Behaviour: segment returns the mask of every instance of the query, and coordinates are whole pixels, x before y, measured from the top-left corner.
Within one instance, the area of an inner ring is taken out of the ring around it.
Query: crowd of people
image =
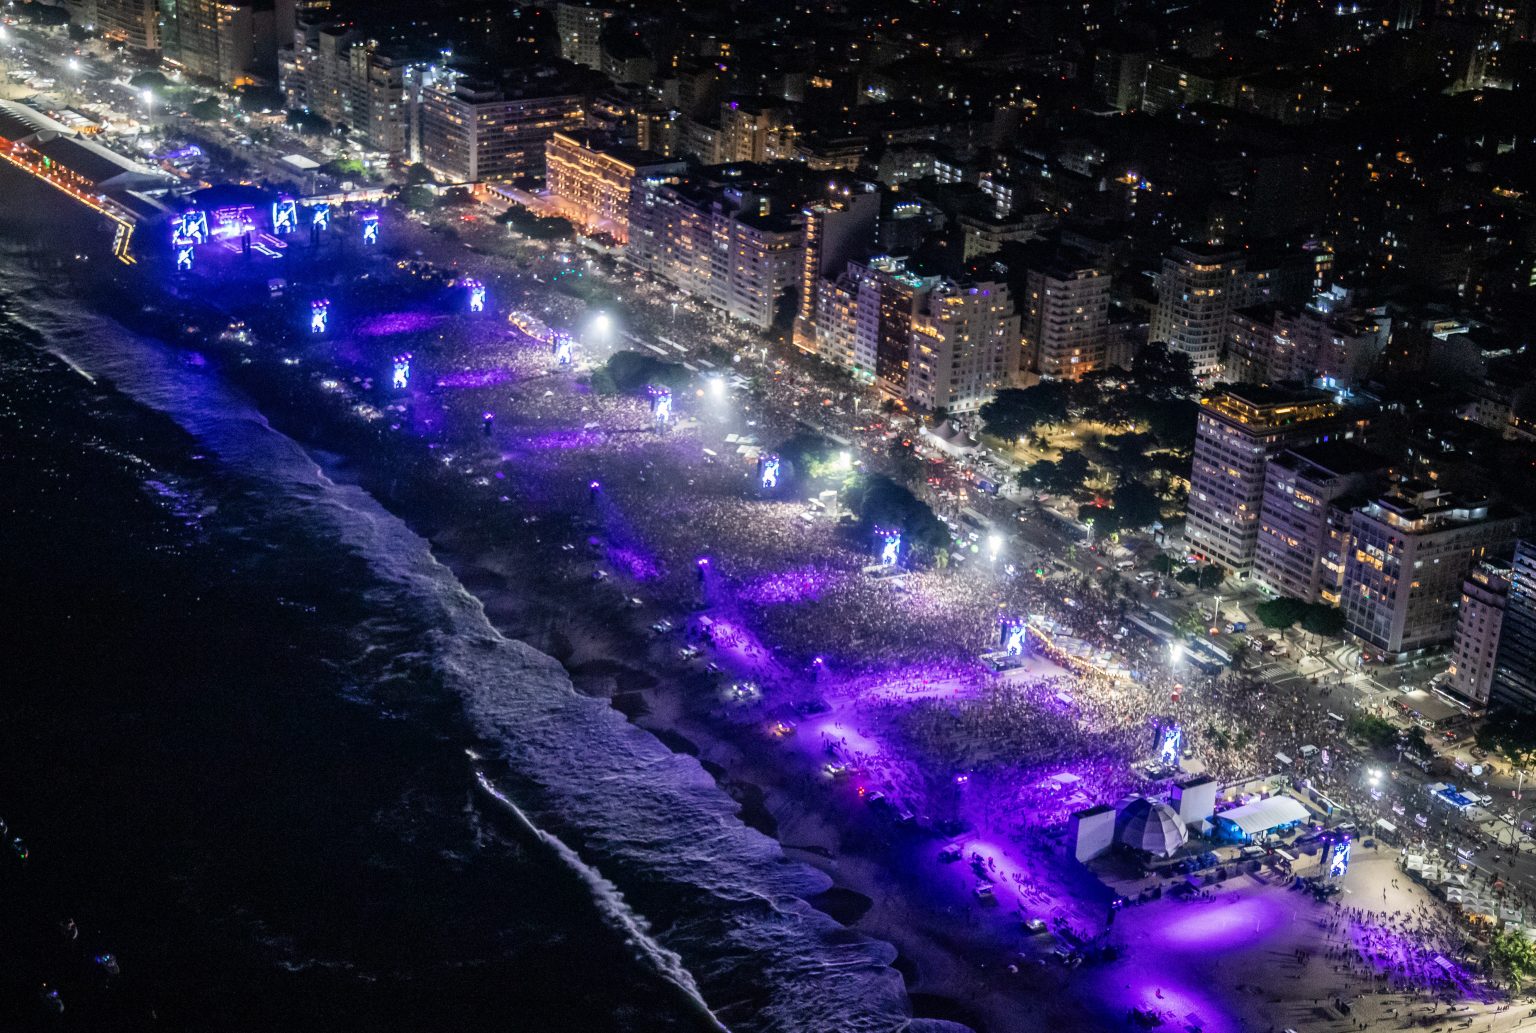
[[[1363,795],[1362,757],[1349,748],[1325,697],[1303,682],[1279,689],[1230,672],[1214,679],[1171,661],[1166,643],[1130,626],[1121,585],[1072,573],[1039,578],[1024,563],[978,557],[948,569],[902,569],[898,576],[872,576],[876,547],[824,513],[808,513],[804,483],[763,490],[755,475],[755,452],[812,425],[829,425],[848,438],[863,470],[886,469],[886,437],[850,399],[726,336],[755,382],[720,412],[701,398],[681,397],[675,426],[658,432],[644,398],[600,394],[496,319],[434,326],[430,360],[432,388],[410,406],[414,420],[438,421],[446,460],[479,479],[495,495],[581,515],[591,540],[570,542],[569,562],[609,569],[656,601],[687,609],[701,603],[715,619],[706,640],[736,661],[726,674],[752,680],[755,694],[726,704],[767,714],[808,699],[825,701],[836,721],[818,740],[823,753],[858,772],[858,784],[923,817],[966,821],[1030,852],[1054,849],[1050,834],[1074,810],[1166,784],[1153,765],[1153,728],[1170,719],[1183,726],[1186,762],[1227,784],[1275,772],[1278,752],[1291,757],[1289,773],[1356,801]],[[1437,990],[1461,932],[1443,916],[1416,913],[1379,920],[1349,916],[1350,940],[1336,945],[1335,964],[1390,971],[1392,985]],[[1000,646],[999,618],[1031,615],[1116,655],[1118,673],[1071,661],[1032,640],[1024,667],[998,673],[977,660]],[[520,299],[553,325],[578,325],[582,305],[553,291]],[[1071,906],[1054,888],[1016,873],[1009,881],[1023,898]],[[462,374],[492,366],[509,376],[478,381]],[[1326,749],[1326,759],[1300,757],[1302,743]],[[496,413],[495,431],[477,434],[485,413]]]

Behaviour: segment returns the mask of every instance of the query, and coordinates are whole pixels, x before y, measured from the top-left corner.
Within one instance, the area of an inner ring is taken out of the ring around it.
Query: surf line
[[[476,768],[474,774],[480,789],[504,808],[518,826],[529,836],[544,846],[588,885],[603,915],[641,954],[654,971],[674,986],[715,1033],[731,1033],[704,1001],[693,977],[678,954],[658,942],[649,934],[644,918],[627,905],[617,887],[556,836],[538,827],[519,806],[495,786],[483,770]]]

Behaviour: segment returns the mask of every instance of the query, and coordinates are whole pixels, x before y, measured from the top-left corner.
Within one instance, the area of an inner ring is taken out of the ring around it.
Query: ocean
[[[225,1030],[814,1031],[916,1030],[889,946],[851,934],[803,901],[829,883],[737,819],[736,806],[692,758],[676,755],[603,702],[577,695],[557,662],[495,631],[480,606],[419,536],[362,490],[328,477],[324,460],[285,436],[211,364],[83,307],[80,286],[25,239],[36,227],[13,222],[0,242],[0,462],[7,500],[0,517],[0,581],[7,601],[5,690],[0,695],[0,816],[30,849],[26,862],[0,851],[0,1028]],[[115,977],[91,959],[110,950],[122,969]],[[62,1015],[39,991],[57,989]]]

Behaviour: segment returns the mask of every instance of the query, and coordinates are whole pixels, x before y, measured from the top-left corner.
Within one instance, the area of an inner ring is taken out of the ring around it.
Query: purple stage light
[[[253,231],[255,222],[253,205],[238,205],[215,209],[213,213],[213,235],[227,239],[240,236]]]

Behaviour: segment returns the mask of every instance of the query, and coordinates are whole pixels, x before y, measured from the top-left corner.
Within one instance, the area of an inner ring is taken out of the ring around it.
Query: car
[[[1048,927],[1046,922],[1039,918],[1029,918],[1022,921],[1022,926],[1025,931],[1032,934],[1039,934],[1047,931]]]
[[[701,650],[697,647],[692,645],[683,647],[679,651],[679,658],[686,661],[696,658],[701,654]]]
[[[973,893],[979,903],[985,907],[995,907],[998,903],[993,885],[987,883],[979,883],[973,888]]]
[[[650,630],[657,634],[664,634],[672,629],[673,626],[669,619],[661,619],[650,625]]]
[[[948,864],[958,862],[962,856],[962,851],[958,846],[950,845],[943,848],[938,855],[938,859],[941,863]]]

